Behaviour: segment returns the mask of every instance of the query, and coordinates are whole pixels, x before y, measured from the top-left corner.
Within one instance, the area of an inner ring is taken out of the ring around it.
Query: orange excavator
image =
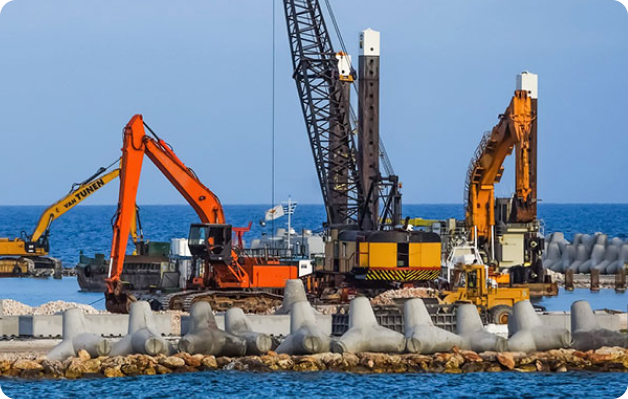
[[[504,113],[500,115],[498,124],[485,134],[471,162],[467,176],[465,199],[466,203],[466,226],[470,233],[471,238],[483,252],[489,264],[502,267],[521,266],[534,266],[537,276],[542,274],[541,258],[542,238],[540,234],[540,226],[537,216],[537,75],[524,72],[518,76],[518,86],[510,103]],[[515,154],[516,191],[511,198],[495,199],[495,184],[499,183],[504,171],[503,162],[514,150]]]
[[[237,253],[232,246],[232,226],[226,223],[223,209],[217,196],[200,182],[197,176],[176,155],[168,144],[157,136],[144,122],[141,115],[135,115],[124,128],[118,209],[113,227],[113,237],[105,297],[107,311],[126,314],[129,304],[136,299],[124,290],[124,284],[121,280],[129,232],[136,207],[136,199],[144,155],[149,158],[183,196],[200,218],[201,224],[192,224],[190,230],[189,247],[193,257],[193,271],[186,291],[162,297],[163,308],[189,309],[192,302],[199,300],[209,301],[218,310],[232,306],[243,306],[247,311],[262,306],[271,306],[280,303],[281,297],[273,292],[283,288],[287,279],[298,278],[298,265],[280,264],[277,259],[248,256],[244,252]],[[146,136],[145,127],[149,130],[153,137]]]
[[[495,184],[500,182],[504,170],[503,163],[506,157],[511,154],[516,146],[516,178],[515,209],[521,208],[514,217],[520,221],[527,222],[534,220],[536,216],[536,202],[531,200],[536,193],[536,185],[532,186],[532,180],[530,176],[530,136],[532,123],[536,117],[532,110],[532,102],[526,91],[517,90],[504,114],[500,115],[500,121],[482,141],[480,154],[472,163],[469,173],[469,181],[466,213],[467,227],[477,229],[477,233],[473,230],[472,234],[477,236],[478,242],[486,242],[492,235],[491,231],[495,225],[495,198],[494,194]]]

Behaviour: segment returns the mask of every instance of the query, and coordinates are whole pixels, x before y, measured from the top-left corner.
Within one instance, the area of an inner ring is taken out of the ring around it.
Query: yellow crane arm
[[[29,241],[35,242],[45,235],[53,221],[83,201],[104,186],[119,176],[120,169],[116,169],[106,174],[97,177],[86,182],[81,183],[78,187],[73,189],[70,193],[53,204],[43,212],[35,229]],[[137,236],[136,231],[134,237],[134,241]]]

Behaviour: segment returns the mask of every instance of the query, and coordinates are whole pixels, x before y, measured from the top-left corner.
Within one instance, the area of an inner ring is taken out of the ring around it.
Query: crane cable
[[[271,114],[271,209],[275,209],[275,140],[275,109],[276,95],[275,91],[276,63],[276,0],[272,0],[272,76],[271,80],[272,84]],[[272,222],[272,230],[271,235],[275,233],[275,220],[273,217]],[[271,251],[274,245],[274,240],[271,240]]]

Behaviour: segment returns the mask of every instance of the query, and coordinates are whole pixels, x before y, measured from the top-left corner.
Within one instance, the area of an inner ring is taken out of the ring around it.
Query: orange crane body
[[[114,226],[108,277],[106,281],[107,309],[114,311],[124,311],[129,299],[124,292],[120,279],[123,268],[129,232],[136,207],[136,199],[144,155],[150,159],[193,208],[203,224],[198,226],[226,226],[231,236],[231,226],[225,225],[224,211],[217,196],[199,181],[194,173],[179,159],[166,142],[157,137],[153,138],[146,135],[142,115],[134,115],[124,129],[120,175],[120,185],[118,209]],[[230,247],[230,254],[224,262],[205,262],[204,275],[194,279],[193,285],[197,288],[210,287],[235,289],[254,288],[283,288],[287,279],[297,278],[298,270],[296,266],[279,264],[279,261],[247,256],[240,256]],[[205,244],[211,247],[213,238],[208,236]]]
[[[494,186],[500,181],[504,171],[503,164],[506,157],[516,150],[516,187],[515,196],[516,222],[524,223],[533,221],[536,217],[536,181],[532,177],[536,172],[532,167],[532,163],[537,155],[531,156],[531,135],[533,123],[537,118],[533,111],[532,100],[525,90],[517,90],[504,114],[500,115],[500,121],[483,140],[480,151],[469,169],[466,217],[467,226],[471,229],[477,228],[477,240],[488,240],[491,236],[491,230],[495,224],[495,205]]]

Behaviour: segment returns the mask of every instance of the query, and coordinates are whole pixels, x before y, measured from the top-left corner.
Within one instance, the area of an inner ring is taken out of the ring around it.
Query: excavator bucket
[[[106,309],[108,312],[120,314],[128,314],[130,309],[131,304],[137,300],[132,294],[123,292],[118,293],[105,294],[106,304]]]

